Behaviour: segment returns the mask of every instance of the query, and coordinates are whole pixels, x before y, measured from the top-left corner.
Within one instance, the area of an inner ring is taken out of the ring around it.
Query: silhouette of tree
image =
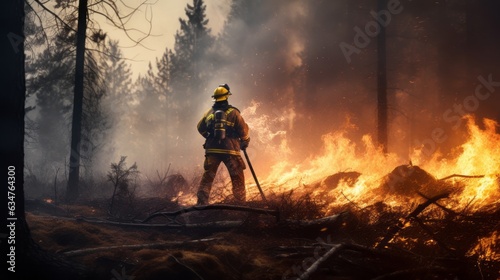
[[[76,31],[66,21],[62,19],[55,13],[46,7],[46,2],[35,1],[40,7],[51,14],[55,18],[57,23],[71,30],[76,33],[76,55],[74,87],[74,97],[73,102],[70,152],[69,167],[69,175],[66,196],[69,201],[75,200],[79,194],[80,166],[82,138],[82,125],[84,85],[84,72],[86,41],[89,39],[98,44],[106,37],[96,22],[91,20],[94,15],[102,16],[113,25],[123,30],[130,40],[134,41],[138,46],[148,36],[151,29],[151,24],[148,32],[143,32],[141,37],[137,39],[133,38],[130,34],[131,29],[126,28],[126,20],[130,19],[140,6],[145,5],[147,1],[141,2],[137,8],[127,7],[132,11],[124,16],[118,6],[116,1],[106,0],[88,4],[89,0],[79,0],[77,12],[73,9],[77,0],[57,0],[54,8],[64,10],[74,20],[76,17],[78,23]]]

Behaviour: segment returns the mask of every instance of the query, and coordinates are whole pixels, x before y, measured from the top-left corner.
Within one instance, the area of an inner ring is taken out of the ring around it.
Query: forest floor
[[[73,205],[55,204],[40,200],[26,200],[26,213],[33,239],[44,250],[66,256],[69,260],[83,264],[96,273],[98,279],[275,279],[298,279],[302,274],[305,279],[496,279],[500,276],[500,244],[498,244],[500,213],[499,206],[495,211],[467,218],[448,217],[436,220],[431,213],[426,213],[428,227],[414,221],[399,228],[394,227],[406,214],[391,211],[382,203],[363,210],[345,208],[331,214],[333,218],[319,223],[301,223],[319,218],[317,210],[312,203],[295,204],[293,211],[304,211],[292,221],[292,214],[278,220],[272,215],[224,210],[209,210],[184,213],[175,220],[160,216],[143,224],[144,219],[158,211],[175,211],[181,209],[177,204],[156,198],[135,199],[133,207],[123,205],[123,211],[127,213],[127,220],[108,213],[109,200],[86,201]],[[477,241],[482,236],[494,237],[488,246],[477,248]],[[384,248],[375,248],[389,234],[395,235]],[[305,272],[316,263],[319,267],[310,273]],[[283,212],[288,210],[275,205],[267,209],[276,208]],[[258,208],[265,208],[263,204],[249,205]]]

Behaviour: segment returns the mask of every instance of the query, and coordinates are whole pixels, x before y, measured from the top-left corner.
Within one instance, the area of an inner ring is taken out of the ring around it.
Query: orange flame
[[[323,143],[320,154],[306,159],[299,163],[295,163],[289,158],[290,152],[286,139],[286,130],[272,132],[265,124],[270,122],[267,116],[261,116],[261,121],[252,123],[255,131],[266,131],[267,137],[281,137],[279,143],[272,147],[275,156],[279,156],[272,161],[269,174],[262,184],[267,192],[278,192],[293,190],[297,193],[307,192],[322,199],[327,199],[331,207],[338,206],[353,201],[362,207],[382,201],[391,206],[401,206],[408,205],[406,198],[396,195],[390,195],[379,189],[384,177],[396,167],[407,162],[395,154],[385,154],[377,146],[369,135],[362,136],[360,146],[348,138],[346,130],[327,133],[322,137]],[[500,198],[499,185],[500,163],[500,134],[495,132],[498,125],[495,121],[488,119],[483,119],[484,129],[480,128],[472,116],[466,116],[468,137],[455,151],[455,156],[447,158],[438,153],[428,160],[422,159],[417,148],[412,155],[412,161],[437,178],[442,178],[453,174],[470,175],[484,175],[479,178],[451,178],[444,182],[461,187],[452,190],[450,206],[458,210],[465,207],[470,211],[484,210],[489,205],[496,202]],[[347,171],[356,171],[361,173],[356,180],[349,180],[341,177],[337,185],[329,185],[325,183],[325,178],[334,174]],[[251,192],[255,192],[255,188],[250,186],[246,188]],[[248,185],[254,184],[248,179]]]
[[[484,129],[481,129],[472,116],[466,116],[467,124],[468,138],[457,150],[458,155],[454,158],[437,160],[437,159],[422,164],[422,167],[427,170],[432,170],[435,175],[442,177],[453,174],[474,175],[481,175],[485,177],[464,180],[459,178],[452,181],[455,183],[461,183],[465,185],[463,191],[454,193],[453,199],[458,199],[458,207],[463,206],[470,205],[472,211],[477,211],[493,203],[497,202],[500,197],[499,192],[500,154],[500,134],[496,133],[497,123],[490,119],[483,119]]]

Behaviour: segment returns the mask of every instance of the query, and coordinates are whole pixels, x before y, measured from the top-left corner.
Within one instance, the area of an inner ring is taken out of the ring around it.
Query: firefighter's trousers
[[[235,200],[239,202],[244,202],[246,199],[246,195],[244,173],[243,171],[246,167],[241,156],[237,155],[221,154],[205,154],[204,170],[197,195],[198,201],[198,205],[208,204],[209,200],[210,191],[220,163],[223,162],[228,169],[232,184],[232,189]]]

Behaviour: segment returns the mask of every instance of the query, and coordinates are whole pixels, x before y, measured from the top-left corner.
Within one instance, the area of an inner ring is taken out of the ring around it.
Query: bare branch
[[[123,30],[128,39],[134,43],[131,47],[140,46],[150,50],[147,46],[143,45],[142,41],[151,36],[153,15],[151,11],[147,7],[157,2],[149,3],[145,0],[135,7],[132,7],[125,5],[124,6],[132,10],[124,15],[120,15],[120,12],[116,3],[112,1],[101,0],[87,6],[87,13],[93,13],[103,17],[113,26]],[[145,18],[149,25],[147,32],[134,28],[127,28],[126,25],[135,13],[136,14],[142,6],[146,6]],[[68,23],[52,10],[46,7],[46,5],[49,1],[43,2],[39,0],[32,0],[35,2],[44,10],[51,14],[56,20],[56,25],[62,24],[62,26],[74,32],[77,32],[75,28],[71,27]],[[137,32],[142,35],[140,38],[134,38],[130,33],[132,32]],[[70,5],[68,7],[73,7],[75,12],[77,11],[77,7]],[[99,27],[98,23],[91,21],[93,25],[97,25]],[[102,11],[98,9],[100,5],[102,7]]]
[[[53,16],[67,28],[75,32],[77,32],[74,28],[69,25],[55,13],[49,9],[44,5],[46,3],[43,3],[38,0],[34,0],[35,2],[39,4],[41,8],[48,12]]]
[[[468,175],[452,174],[454,175],[450,175],[440,179],[437,180],[440,181],[441,181],[456,177],[465,178],[483,178],[486,176],[484,175]]]
[[[48,48],[49,44],[49,39],[45,31],[45,29],[43,25],[43,21],[42,20],[38,14],[39,13],[34,12],[35,11],[32,5],[26,0],[25,0],[25,4],[29,6],[29,8],[33,11],[36,17],[37,17],[41,27],[43,31],[43,35],[47,44],[47,49],[50,49]]]
[[[110,7],[113,15],[106,15],[101,12],[97,13],[108,19],[112,25],[123,30],[125,34],[131,41],[135,43],[134,47],[135,46],[139,45],[148,49],[150,49],[140,43],[151,35],[153,14],[150,12],[150,18],[147,17],[147,7],[145,12],[146,16],[146,20],[149,24],[149,31],[145,32],[135,29],[129,29],[125,27],[128,22],[137,11],[139,11],[139,8],[145,5],[149,6],[152,4],[147,4],[148,0],[144,0],[144,1],[134,8],[133,7],[131,12],[125,15],[121,16],[119,12],[118,8],[114,2],[110,3],[107,1],[103,1],[102,5],[106,5]],[[138,39],[134,39],[129,33],[131,31],[136,31],[141,33],[145,36]],[[108,13],[108,9],[103,9]],[[115,17],[117,18],[118,22],[113,18]],[[91,10],[95,12],[97,11]]]
[[[389,228],[387,233],[385,237],[376,246],[376,248],[384,248],[393,238],[399,231],[400,229],[404,228],[405,224],[409,221],[415,218],[430,205],[436,202],[440,199],[449,197],[449,193],[443,193],[438,195],[437,195],[420,204],[409,214],[403,219],[398,221],[397,224]]]
[[[337,245],[333,245],[331,249],[326,253],[314,262],[299,278],[300,279],[309,279],[309,278],[319,267],[322,264],[329,258],[343,249],[343,245],[341,244],[335,244]]]

